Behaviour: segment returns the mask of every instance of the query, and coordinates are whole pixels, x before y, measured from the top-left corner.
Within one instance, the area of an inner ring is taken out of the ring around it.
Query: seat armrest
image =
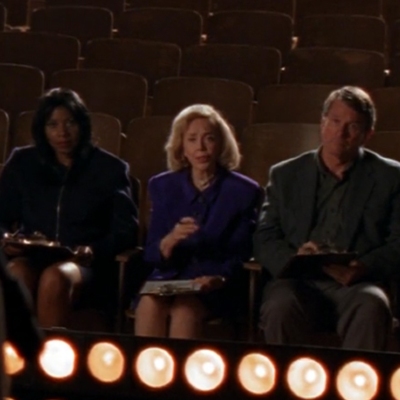
[[[121,333],[123,329],[123,322],[124,318],[123,314],[125,309],[126,304],[129,300],[130,294],[131,294],[129,282],[127,282],[127,274],[128,276],[127,266],[132,267],[142,264],[143,248],[139,247],[134,248],[126,250],[120,253],[116,256],[116,260],[119,264],[118,279],[117,320],[116,323],[116,332]],[[134,286],[134,282],[132,282],[132,287]],[[128,278],[130,282],[131,280]]]
[[[248,261],[243,263],[243,268],[249,272],[249,284],[248,315],[249,319],[248,330],[248,337],[249,341],[254,341],[255,335],[255,312],[256,312],[255,308],[256,298],[257,282],[258,278],[262,271],[262,266],[252,258]]]
[[[143,248],[139,247],[137,247],[135,248],[126,250],[120,253],[116,256],[116,261],[120,263],[126,263],[131,259],[138,256],[141,256],[143,252]]]

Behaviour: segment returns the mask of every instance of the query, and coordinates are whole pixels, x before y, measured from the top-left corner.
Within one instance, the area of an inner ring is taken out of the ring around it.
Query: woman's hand
[[[20,256],[24,253],[24,249],[22,247],[13,245],[11,244],[5,244],[3,248],[3,250],[6,255],[11,257]]]
[[[200,285],[200,290],[204,292],[208,292],[214,290],[220,289],[225,283],[225,278],[221,276],[203,276],[194,279],[195,283]]]
[[[195,219],[191,217],[183,217],[179,222],[175,224],[174,228],[161,240],[160,246],[160,250],[164,258],[168,258],[171,256],[173,248],[180,242],[195,233],[199,228]]]
[[[78,246],[75,251],[74,257],[73,257],[72,261],[81,266],[86,267],[84,266],[89,266],[93,260],[93,253],[92,249],[88,246]]]

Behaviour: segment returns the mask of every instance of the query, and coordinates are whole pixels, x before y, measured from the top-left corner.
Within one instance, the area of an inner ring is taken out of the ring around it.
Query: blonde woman
[[[235,311],[239,275],[243,261],[251,255],[251,240],[256,221],[261,190],[258,184],[249,178],[232,171],[239,166],[240,155],[235,137],[227,121],[212,106],[197,104],[186,108],[179,113],[173,121],[170,135],[166,144],[168,171],[153,177],[148,184],[152,205],[152,212],[144,258],[154,269],[148,280],[185,279],[194,279],[201,288],[200,294],[164,297],[143,294],[136,309],[135,334],[142,336],[192,338],[200,336],[203,322],[208,317],[227,314]]]

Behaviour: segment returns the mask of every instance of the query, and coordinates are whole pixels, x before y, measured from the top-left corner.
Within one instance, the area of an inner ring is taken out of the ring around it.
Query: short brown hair
[[[323,106],[322,117],[326,116],[333,102],[339,100],[345,103],[364,118],[366,132],[370,131],[374,128],[376,121],[376,111],[374,103],[368,93],[359,87],[351,86],[345,86],[332,92],[331,92],[325,101]]]

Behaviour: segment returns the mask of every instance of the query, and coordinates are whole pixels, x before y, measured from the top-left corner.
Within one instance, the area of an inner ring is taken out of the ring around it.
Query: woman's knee
[[[36,270],[32,266],[27,258],[23,257],[16,257],[8,262],[7,269],[13,277],[17,279],[23,283],[27,286],[29,290],[34,291],[36,287],[38,278],[38,274]]]
[[[45,296],[54,295],[59,295],[66,294],[70,295],[73,289],[77,286],[79,286],[79,278],[76,277],[76,273],[69,273],[67,269],[66,271],[65,264],[57,263],[46,268],[42,273],[39,280],[38,291],[38,295],[47,295]],[[78,267],[70,266],[70,270],[78,269]]]
[[[177,319],[178,318],[184,320],[184,319],[191,320],[204,320],[207,314],[207,311],[204,306],[201,302],[197,297],[177,296],[175,300],[171,306],[170,312],[171,318]]]

